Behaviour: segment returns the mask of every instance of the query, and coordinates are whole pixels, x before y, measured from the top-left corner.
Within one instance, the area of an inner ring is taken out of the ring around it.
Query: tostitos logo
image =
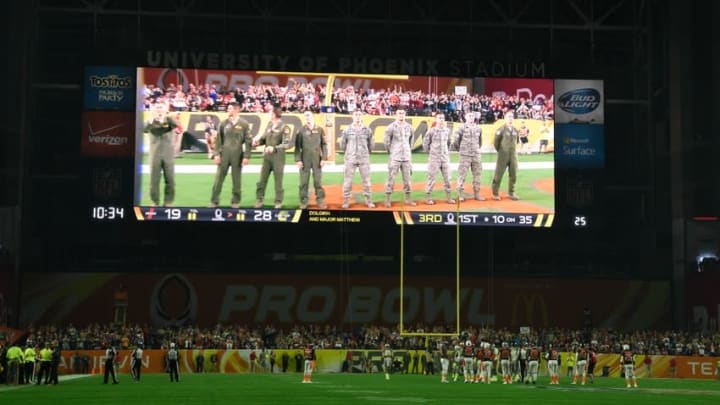
[[[586,114],[595,110],[599,107],[601,100],[600,94],[595,88],[583,88],[569,91],[561,95],[558,100],[558,106],[565,111],[572,114]]]
[[[90,86],[96,88],[113,88],[128,89],[134,86],[132,77],[128,76],[124,76],[114,75],[113,74],[104,76],[93,75],[89,77]]]

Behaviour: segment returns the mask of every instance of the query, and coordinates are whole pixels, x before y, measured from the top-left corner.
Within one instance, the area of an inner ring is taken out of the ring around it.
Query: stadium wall
[[[399,321],[400,274],[395,273],[384,276],[346,274],[318,275],[299,269],[287,274],[262,274],[244,269],[243,273],[190,274],[116,273],[25,273],[23,281],[21,325],[61,324],[71,322],[76,326],[113,321],[115,308],[114,293],[122,287],[127,291],[127,320],[128,324],[171,325],[197,325],[271,323],[279,327],[301,324],[331,324],[347,327],[364,324],[397,326]],[[473,326],[518,327],[583,329],[588,327],[627,330],[649,329],[666,330],[672,328],[670,282],[664,281],[611,280],[510,279],[462,276],[460,296],[460,327]],[[456,300],[454,271],[438,269],[438,277],[414,276],[406,270],[404,290],[404,330],[412,329],[416,324],[435,325],[455,325]],[[585,315],[585,309],[590,309],[591,316]]]

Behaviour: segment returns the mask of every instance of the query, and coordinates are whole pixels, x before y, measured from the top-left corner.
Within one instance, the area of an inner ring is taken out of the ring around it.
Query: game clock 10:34
[[[109,206],[93,206],[91,209],[91,219],[101,221],[106,221],[121,220],[125,218],[125,210],[123,207]]]

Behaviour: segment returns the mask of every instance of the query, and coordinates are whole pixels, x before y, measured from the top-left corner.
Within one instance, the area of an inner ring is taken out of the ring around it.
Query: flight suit
[[[258,145],[272,146],[274,148],[273,152],[268,153],[264,153],[260,179],[257,184],[255,208],[262,207],[265,195],[265,191],[270,173],[274,173],[275,199],[275,208],[280,208],[283,200],[284,192],[282,184],[286,157],[284,153],[294,145],[293,138],[289,126],[281,123],[274,126],[271,122],[264,133],[258,138]]]
[[[509,174],[508,190],[509,198],[516,199],[515,188],[517,177],[518,164],[516,146],[517,146],[519,134],[516,128],[505,125],[496,131],[494,145],[497,152],[497,158],[495,172],[492,184],[493,199],[499,199],[499,188],[506,169],[508,170]]]
[[[174,144],[174,130],[178,125],[173,118],[167,116],[161,121],[155,119],[145,125],[143,132],[150,133],[150,198],[154,205],[159,205],[160,200],[159,187],[161,172],[164,176],[165,183],[164,198],[164,204],[167,206],[172,205],[175,195],[175,180],[174,161],[175,157]]]
[[[235,205],[240,203],[241,199],[241,188],[242,160],[250,158],[252,146],[252,138],[249,131],[249,125],[247,121],[239,117],[234,123],[229,117],[221,123],[217,139],[215,143],[214,156],[219,156],[221,160],[217,168],[211,196],[211,204],[215,205],[219,204],[219,200],[223,185],[225,179],[229,168],[231,169],[232,183],[232,195],[231,204]]]
[[[316,125],[312,129],[304,125],[295,135],[295,149],[294,154],[296,162],[302,162],[303,166],[300,170],[300,184],[299,189],[301,205],[307,206],[309,197],[308,192],[310,175],[312,170],[313,182],[317,203],[320,207],[324,206],[325,192],[322,186],[322,169],[320,163],[322,161],[326,161],[328,157],[327,141],[325,135],[324,129]]]

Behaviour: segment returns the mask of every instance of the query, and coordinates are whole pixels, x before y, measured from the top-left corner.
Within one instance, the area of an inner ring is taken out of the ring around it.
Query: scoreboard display
[[[311,224],[344,223],[379,223],[412,225],[514,227],[551,227],[555,221],[556,207],[555,197],[554,80],[522,78],[474,78],[386,75],[153,68],[136,68],[133,82],[134,112],[86,111],[83,115],[83,153],[108,167],[93,175],[93,188],[104,190],[88,210],[94,221],[161,221]],[[576,218],[574,227],[588,226],[588,218]],[[108,193],[113,187],[130,188],[132,192]],[[128,87],[126,80],[102,81]],[[117,164],[107,164],[110,156]]]

